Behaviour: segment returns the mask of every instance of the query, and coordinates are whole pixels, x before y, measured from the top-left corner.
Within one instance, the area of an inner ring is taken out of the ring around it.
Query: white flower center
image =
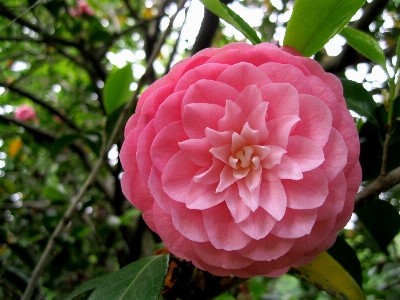
[[[232,168],[236,169],[243,168],[247,168],[249,167],[249,165],[252,170],[256,170],[260,165],[260,158],[257,156],[253,155],[255,151],[254,151],[253,147],[249,146],[245,146],[240,150],[235,153],[235,154],[230,156],[229,159],[229,164]]]

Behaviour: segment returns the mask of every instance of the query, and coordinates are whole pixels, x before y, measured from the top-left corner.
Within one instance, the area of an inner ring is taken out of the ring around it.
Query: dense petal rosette
[[[234,275],[246,278],[257,275],[280,276],[291,267],[309,262],[319,253],[327,249],[334,243],[337,233],[349,220],[353,205],[353,199],[361,180],[361,170],[358,162],[359,148],[356,128],[346,107],[340,82],[335,76],[325,73],[319,65],[311,59],[295,55],[295,51],[265,43],[253,46],[242,43],[233,43],[219,49],[206,49],[174,66],[169,74],[152,84],[140,97],[136,112],[126,124],[125,139],[121,152],[121,161],[125,171],[121,181],[124,194],[133,204],[143,211],[143,217],[151,229],[157,232],[171,252],[216,275]]]

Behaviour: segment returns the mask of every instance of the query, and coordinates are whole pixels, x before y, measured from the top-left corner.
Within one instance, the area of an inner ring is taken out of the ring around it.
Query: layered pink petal
[[[263,101],[259,88],[255,85],[249,85],[242,91],[236,99],[229,99],[234,101],[241,109],[245,115],[245,116],[249,116],[257,106],[261,104]]]
[[[323,163],[320,168],[325,174],[329,182],[330,181],[337,176],[337,174],[343,170],[347,163],[347,158],[348,150],[344,141],[342,137],[337,130],[333,128],[331,131],[328,141],[323,149],[324,153],[325,159]]]
[[[183,107],[189,104],[194,103],[205,103],[218,105],[225,108],[226,100],[232,99],[232,100],[236,99],[239,94],[235,89],[227,84],[220,82],[202,79],[190,86],[185,95],[183,101]]]
[[[312,141],[310,139],[299,136],[290,136],[288,140],[287,154],[291,159],[295,160],[300,167],[303,173],[304,172],[314,169],[322,164],[325,160],[324,151],[317,145]]]
[[[300,109],[299,114],[300,120],[295,129],[293,130],[292,135],[296,135],[305,137],[310,139],[320,147],[324,147],[328,139],[331,130],[332,124],[332,115],[330,111],[326,105],[320,100],[314,96],[306,95],[299,95],[300,105]]]
[[[151,146],[155,136],[154,123],[154,118],[144,129],[139,137],[137,147],[136,157],[138,164],[138,169],[140,173],[144,180],[148,180],[153,163],[149,154]]]
[[[247,246],[242,249],[238,250],[239,253],[248,258],[252,259],[256,261],[269,261],[274,260],[286,254],[293,246],[296,240],[294,239],[286,239],[275,236],[271,234],[260,240],[252,240]]]
[[[205,242],[209,240],[207,233],[205,229],[203,220],[202,211],[193,209],[187,209],[185,205],[181,203],[175,201],[171,201],[170,206],[171,216],[174,227],[184,236],[190,240],[196,242]]]
[[[188,89],[192,84],[194,84],[200,80],[205,79],[215,81],[220,74],[227,68],[230,66],[227,64],[211,63],[207,63],[209,64],[201,65],[189,71],[182,76],[179,80],[175,87],[175,92],[183,91]]]
[[[276,223],[275,227],[272,229],[271,233],[279,237],[286,238],[298,238],[306,235],[310,233],[316,221],[317,215],[317,209],[312,209],[308,210],[302,209],[303,210],[298,210],[287,208],[284,217],[280,221]]]
[[[242,231],[255,240],[259,240],[263,238],[269,234],[271,230],[274,226],[276,222],[276,220],[262,208],[258,208],[255,212],[251,213],[247,218],[238,224],[238,225]]]
[[[269,131],[269,136],[265,143],[268,145],[274,145],[286,149],[288,143],[288,139],[295,124],[299,122],[300,118],[296,116],[290,115],[282,116],[267,122],[267,127]]]
[[[225,83],[235,88],[239,92],[243,91],[247,86],[251,85],[255,85],[258,87],[265,85],[271,81],[266,74],[253,65],[249,63],[244,62],[240,62],[235,64],[228,68],[224,71],[218,76],[217,81]]]
[[[286,193],[288,203],[287,206],[288,208],[299,209],[311,209],[319,207],[323,204],[327,197],[329,192],[327,179],[324,173],[318,168],[304,173],[303,174],[303,178],[299,180],[282,180],[283,185]]]
[[[161,171],[165,168],[166,165],[173,155],[180,151],[179,142],[186,140],[187,136],[183,129],[182,122],[178,121],[170,124],[161,131],[155,138],[151,146],[150,153],[151,159],[154,165]]]
[[[202,104],[197,103],[193,103],[185,106],[183,110],[183,115],[182,120],[184,129],[186,133],[190,138],[199,139],[205,137],[205,128],[217,129],[219,120],[224,116],[224,110],[220,105],[202,103]]]
[[[239,195],[238,189],[237,185],[232,185],[226,190],[225,195],[225,202],[236,224],[244,220],[250,215],[251,211],[249,207],[244,203]]]
[[[272,182],[267,181],[263,181],[260,187],[260,198],[259,205],[264,209],[274,218],[278,221],[282,219],[286,211],[287,205],[287,199],[284,187],[280,181]]]
[[[279,117],[291,115],[295,116],[299,116],[299,98],[298,91],[288,83],[271,83],[271,84],[264,86],[260,89],[264,101],[268,103],[268,119],[271,120],[275,119]]]
[[[179,147],[187,158],[197,165],[202,166],[209,166],[212,161],[212,155],[209,150],[212,146],[206,137],[201,139],[189,139],[178,143]]]
[[[161,104],[156,114],[154,126],[157,133],[164,129],[168,125],[174,122],[182,120],[181,111],[181,107],[183,99],[185,93],[183,90],[182,92],[178,92],[171,95]]]
[[[187,189],[193,178],[200,168],[194,164],[186,159],[182,151],[175,153],[166,165],[162,173],[162,182],[164,190],[169,197],[176,201],[184,203],[186,202]],[[175,171],[179,169],[179,172]]]
[[[242,110],[237,104],[230,100],[226,101],[225,109],[225,113],[223,117],[219,120],[218,125],[218,131],[228,131],[232,130],[236,132],[240,132],[242,129],[246,121],[246,116]]]
[[[343,200],[345,199],[347,190],[347,182],[342,170],[333,180],[331,180],[328,185],[329,191],[327,198],[323,204],[318,209],[318,216],[317,220],[322,220],[336,216],[343,210],[344,202]]]
[[[224,203],[223,203],[211,208],[203,210],[204,224],[209,237],[212,244],[216,249],[222,249],[228,251],[236,250],[241,249],[247,245],[252,239],[242,231],[234,221],[228,209]],[[218,216],[217,218],[214,216]]]
[[[244,268],[253,263],[252,260],[242,256],[236,251],[228,251],[217,249],[210,243],[194,243],[194,247],[197,253],[201,259],[209,265],[216,266],[228,269],[240,269]]]
[[[310,92],[309,85],[305,84],[306,80],[306,76],[297,68],[293,66],[288,64],[283,64],[274,62],[270,62],[259,66],[259,69],[263,71],[271,80],[272,82],[276,83],[280,83],[289,84],[296,89],[299,94],[309,94]]]

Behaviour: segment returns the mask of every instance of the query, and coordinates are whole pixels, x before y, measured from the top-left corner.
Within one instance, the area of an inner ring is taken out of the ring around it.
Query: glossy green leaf
[[[50,153],[52,157],[54,157],[58,155],[62,150],[70,145],[74,142],[79,138],[80,138],[80,135],[76,134],[70,134],[62,136],[53,142],[50,149]]]
[[[386,252],[386,248],[393,239],[400,231],[400,216],[398,210],[395,208],[388,202],[381,200],[375,199],[365,204],[361,209],[357,211],[357,215],[359,219],[363,224],[368,231],[379,246],[380,250]]]
[[[378,121],[374,115],[374,111],[377,107],[375,102],[372,97],[366,89],[361,84],[347,79],[343,79],[342,83],[344,91],[344,97],[346,101],[348,109],[352,110],[362,116],[367,117],[368,120],[376,126],[379,127]]]
[[[130,63],[124,67],[118,70],[114,73],[109,76],[105,83],[104,90],[104,103],[105,109],[108,115],[109,115],[115,110],[119,107],[127,102],[131,96],[130,86],[133,80],[133,75]]]
[[[346,243],[344,239],[338,236],[336,241],[334,245],[326,251],[336,260],[336,261],[340,263],[343,267],[354,279],[361,288],[362,286],[362,270],[359,259],[358,259],[356,254],[354,250]]]
[[[323,252],[316,257],[311,263],[297,268],[291,268],[292,271],[300,277],[304,279],[330,294],[339,299],[343,299],[362,300],[366,298],[360,287],[351,275],[344,269],[342,265],[338,262],[327,252]]]
[[[219,1],[213,0],[200,0],[206,8],[219,17],[239,30],[242,34],[254,44],[262,43],[254,30],[238,15],[227,6],[223,4]]]
[[[359,30],[349,27],[345,27],[340,33],[347,41],[348,44],[357,51],[367,58],[376,63],[380,65],[386,70],[386,59],[383,51],[376,40],[371,36]]]
[[[365,0],[355,0],[351,1],[339,0],[296,0],[294,5],[293,12],[288,24],[285,35],[283,44],[286,46],[291,46],[295,48],[305,56],[311,56],[321,49],[331,38],[342,30],[345,25],[349,22],[351,18],[360,8],[364,4]]]
[[[83,293],[90,290],[94,290],[88,299],[91,300],[140,300],[144,299],[149,300],[157,300],[163,287],[168,268],[169,255],[160,255],[158,256],[153,256],[141,259],[130,264],[114,273],[95,278],[78,287],[74,292],[67,296],[64,300],[70,300]]]

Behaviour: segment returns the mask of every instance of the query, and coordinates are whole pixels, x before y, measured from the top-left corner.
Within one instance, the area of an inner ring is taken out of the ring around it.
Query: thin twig
[[[76,205],[82,200],[85,195],[86,191],[96,178],[103,164],[104,157],[106,153],[105,143],[103,141],[102,149],[101,149],[99,158],[92,171],[89,175],[82,187],[79,193],[74,197],[66,211],[61,219],[58,223],[56,228],[53,232],[48,241],[44,251],[41,256],[39,261],[35,267],[32,273],[27,287],[21,299],[22,300],[27,300],[31,299],[32,294],[43,272],[46,265],[50,259],[50,254],[54,247],[56,238],[62,233],[65,227],[69,223],[70,219],[76,208]]]
[[[182,25],[180,29],[179,28],[179,33],[178,37],[175,42],[174,46],[171,53],[167,64],[165,69],[164,76],[170,71],[171,65],[174,57],[177,51],[178,46],[182,32],[182,30],[186,22],[188,14],[188,9],[190,8],[186,8],[185,13],[185,17]]]
[[[139,91],[144,82],[145,77],[151,68],[151,64],[155,59],[172,27],[172,25],[179,11],[185,4],[186,0],[181,0],[176,13],[171,17],[169,25],[154,50],[149,60],[149,63],[144,74],[142,76],[138,83],[138,87],[130,100],[126,105],[124,111],[119,118],[109,138],[107,144],[103,138],[103,143],[98,160],[89,176],[83,185],[79,193],[74,197],[50,238],[40,259],[32,273],[27,287],[21,300],[29,300],[37,284],[41,277],[46,265],[50,259],[51,252],[55,245],[55,241],[68,223],[77,205],[83,198],[87,190],[97,176],[99,171],[103,164],[105,155],[113,143],[115,139],[121,132],[125,120],[129,114],[130,111],[134,109]]]

